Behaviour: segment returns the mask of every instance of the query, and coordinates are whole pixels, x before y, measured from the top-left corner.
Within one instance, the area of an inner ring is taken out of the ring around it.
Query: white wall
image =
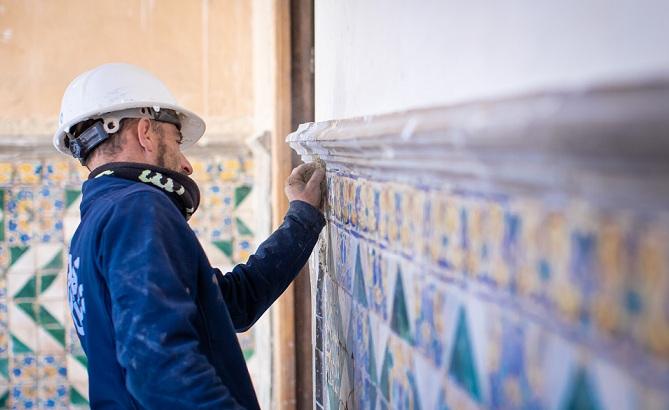
[[[315,17],[316,121],[352,117],[550,89],[584,86],[607,82],[669,75],[669,0],[562,0],[550,1],[528,0],[489,1],[477,0],[315,0]]]

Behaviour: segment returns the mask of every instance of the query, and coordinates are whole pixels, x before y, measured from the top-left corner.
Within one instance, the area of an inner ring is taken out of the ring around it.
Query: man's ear
[[[145,151],[152,152],[154,151],[157,142],[155,133],[152,132],[151,123],[150,119],[144,118],[140,118],[137,124],[137,129],[138,141],[139,143]]]

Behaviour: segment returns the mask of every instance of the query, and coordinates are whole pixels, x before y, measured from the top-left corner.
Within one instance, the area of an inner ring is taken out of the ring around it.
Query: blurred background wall
[[[196,1],[192,2],[139,0],[106,1],[100,2],[75,1],[55,2],[30,0],[26,1],[3,1],[0,6],[1,88],[0,135],[48,135],[55,127],[62,94],[69,81],[82,72],[103,63],[120,61],[140,65],[160,77],[183,105],[204,116],[207,122],[207,139],[217,138],[225,134],[238,138],[250,135],[253,129],[254,105],[254,82],[252,44],[252,2],[220,1]]]
[[[62,93],[76,74],[107,62],[127,62],[146,68],[165,82],[180,103],[204,117],[208,128],[201,142],[186,153],[195,167],[194,177],[203,195],[203,205],[191,222],[213,265],[225,270],[245,260],[270,230],[269,189],[270,165],[267,135],[271,130],[273,118],[272,83],[274,75],[272,60],[272,3],[264,1],[164,1],[142,0],[104,1],[23,1],[0,0],[0,408],[87,408],[86,359],[72,330],[65,294],[67,245],[79,219],[80,187],[88,172],[73,159],[58,155],[51,146],[51,138],[56,127]],[[239,336],[262,405],[269,408],[272,376],[269,313],[252,330]]]

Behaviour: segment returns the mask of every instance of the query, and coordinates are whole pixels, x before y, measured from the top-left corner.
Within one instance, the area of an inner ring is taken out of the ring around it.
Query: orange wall
[[[141,0],[76,0],[58,1],[36,0],[0,0],[0,138],[17,134],[34,135],[50,134],[54,130],[62,94],[69,81],[81,72],[102,63],[120,61],[137,64],[151,71],[164,81],[182,104],[208,118],[208,135],[214,138],[220,133],[237,134],[250,132],[254,105],[253,101],[251,3],[246,1],[226,0],[215,1]]]

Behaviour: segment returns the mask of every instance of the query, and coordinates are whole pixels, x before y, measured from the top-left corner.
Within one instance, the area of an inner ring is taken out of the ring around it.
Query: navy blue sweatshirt
[[[286,288],[306,262],[326,221],[319,211],[307,203],[293,201],[281,227],[270,236],[247,261],[225,274],[211,266],[195,235],[171,198],[161,190],[145,184],[111,176],[102,176],[84,182],[80,225],[72,239],[68,264],[68,293],[72,317],[88,361],[90,403],[93,409],[218,409],[259,408],[258,403],[235,332],[247,330]]]

